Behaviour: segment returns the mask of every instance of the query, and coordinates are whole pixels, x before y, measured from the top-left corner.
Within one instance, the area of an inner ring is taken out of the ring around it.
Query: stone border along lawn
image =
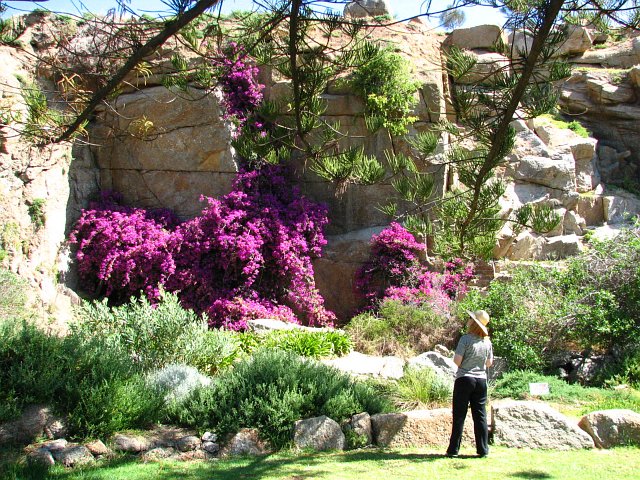
[[[547,450],[513,449],[493,446],[489,457],[482,459],[464,456],[474,454],[473,449],[466,448],[461,451],[462,456],[454,459],[446,458],[442,449],[366,449],[335,453],[299,454],[284,452],[269,456],[236,458],[211,462],[191,462],[187,463],[163,461],[144,463],[125,457],[120,457],[91,466],[80,467],[72,470],[57,466],[42,475],[32,472],[26,477],[32,479],[73,480],[172,480],[178,478],[182,480],[235,480],[245,478],[266,480],[275,479],[299,480],[311,478],[320,479],[358,480],[392,478],[411,480],[437,479],[442,480],[456,479],[493,480],[501,479],[614,480],[640,478],[640,448],[620,447],[610,450],[576,450],[563,452]],[[24,479],[17,470],[15,476],[10,476],[6,480]]]

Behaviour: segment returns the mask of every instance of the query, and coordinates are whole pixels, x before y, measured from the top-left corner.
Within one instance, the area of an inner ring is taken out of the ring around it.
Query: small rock
[[[95,460],[92,454],[85,446],[79,445],[69,446],[59,451],[52,452],[54,459],[65,466],[70,467],[77,465],[89,463],[93,462]]]
[[[295,422],[294,427],[294,444],[299,448],[311,448],[317,451],[334,450],[343,450],[345,446],[345,437],[338,423],[328,417],[323,415],[323,416],[306,419]]]
[[[216,442],[217,440],[217,435],[214,433],[208,431],[204,433],[201,438],[202,442]]]
[[[368,445],[373,442],[373,438],[371,422],[371,417],[367,412],[363,412],[352,416],[349,422],[349,427],[353,432],[357,434],[365,437]]]
[[[160,460],[165,459],[170,457],[176,453],[175,449],[171,447],[158,447],[147,451],[143,452],[140,458],[144,462],[151,462]]]
[[[199,438],[195,436],[186,436],[179,439],[176,443],[176,448],[181,452],[185,452],[195,450],[202,444]]]
[[[60,451],[67,447],[68,443],[66,439],[56,439],[58,440],[47,441],[40,445],[40,447],[46,449],[51,452]]]
[[[211,441],[204,441],[202,444],[202,449],[208,453],[213,454],[215,454],[220,451],[220,446],[218,443]]]
[[[84,445],[94,456],[100,456],[109,455],[113,452],[100,440],[95,440]]]
[[[221,451],[221,456],[233,456],[250,455],[255,456],[268,454],[271,450],[265,442],[260,439],[259,432],[255,429],[243,428],[229,439],[227,443]]]
[[[41,466],[50,467],[54,465],[55,461],[50,451],[44,448],[40,448],[27,454],[27,461],[28,465],[33,466]]]
[[[149,450],[152,446],[150,441],[146,438],[141,436],[126,435],[122,434],[117,434],[113,440],[115,449],[119,451],[133,453],[138,453]]]

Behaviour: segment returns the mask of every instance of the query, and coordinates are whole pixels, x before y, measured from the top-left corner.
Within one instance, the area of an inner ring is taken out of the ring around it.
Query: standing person
[[[453,457],[458,455],[468,408],[470,403],[474,427],[477,456],[484,457],[488,456],[488,429],[486,413],[487,389],[487,368],[493,364],[493,349],[488,333],[489,314],[484,309],[473,312],[467,312],[471,317],[467,325],[468,333],[462,336],[455,351],[454,362],[458,367],[453,393],[452,411],[453,415],[452,430],[447,456]]]

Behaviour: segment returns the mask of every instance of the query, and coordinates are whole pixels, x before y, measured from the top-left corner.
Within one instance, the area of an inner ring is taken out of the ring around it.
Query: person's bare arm
[[[493,364],[493,357],[492,357],[488,359],[487,359],[486,363],[486,367],[488,368],[492,366]]]
[[[457,365],[455,366],[460,367],[461,364],[463,360],[463,356],[457,354],[455,356],[454,354],[453,362]]]

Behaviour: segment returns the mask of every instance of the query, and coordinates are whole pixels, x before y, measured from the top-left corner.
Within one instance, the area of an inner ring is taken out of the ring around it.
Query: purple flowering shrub
[[[92,203],[89,208],[83,211],[70,236],[70,243],[77,246],[76,258],[81,289],[94,295],[105,295],[117,303],[122,303],[142,290],[149,299],[158,299],[160,294],[157,286],[164,283],[175,270],[175,262],[169,247],[171,232],[177,223],[177,217],[167,210],[151,211],[121,205],[121,198],[113,192],[104,192],[99,201]]]
[[[373,308],[388,299],[418,306],[428,302],[435,310],[444,314],[448,313],[451,301],[467,290],[467,285],[474,275],[472,265],[467,265],[459,258],[446,263],[444,273],[431,272],[420,262],[420,254],[425,251],[425,245],[417,242],[414,236],[399,224],[394,222],[379,234],[372,237],[370,259],[357,271],[354,284],[357,292],[365,299],[367,308]]]
[[[294,322],[301,318],[311,325],[331,325],[335,319],[333,313],[325,310],[323,300],[315,287],[312,258],[320,256],[324,243],[323,229],[328,221],[326,208],[303,197],[287,176],[283,167],[270,165],[259,170],[239,174],[230,193],[218,199],[207,198],[208,205],[199,216],[178,225],[167,213],[159,214],[106,202],[83,213],[70,238],[78,247],[76,256],[83,288],[96,292],[101,284],[106,287],[104,294],[119,304],[142,291],[150,299],[158,299],[158,288],[161,284],[168,291],[177,292],[183,306],[207,315],[212,327],[223,326],[233,329],[245,329],[247,319],[268,317]]]
[[[208,314],[212,326],[223,325],[232,328],[243,328],[246,318],[267,317],[295,321],[296,314],[304,318],[311,325],[325,325],[333,323],[334,315],[323,308],[323,300],[315,288],[312,258],[320,256],[324,243],[323,229],[328,221],[326,208],[304,198],[297,187],[292,187],[283,167],[268,165],[259,170],[242,173],[237,178],[232,191],[220,199],[208,199],[208,206],[201,215],[182,224],[178,229],[176,251],[177,271],[168,282],[168,289],[181,290],[181,298],[185,306]]]
[[[244,48],[232,41],[223,52],[223,57],[215,63],[222,69],[218,80],[224,95],[223,106],[225,110],[223,118],[227,119],[232,118],[236,120],[241,131],[251,115],[262,102],[264,85],[258,83],[257,78],[259,69],[248,62]]]

